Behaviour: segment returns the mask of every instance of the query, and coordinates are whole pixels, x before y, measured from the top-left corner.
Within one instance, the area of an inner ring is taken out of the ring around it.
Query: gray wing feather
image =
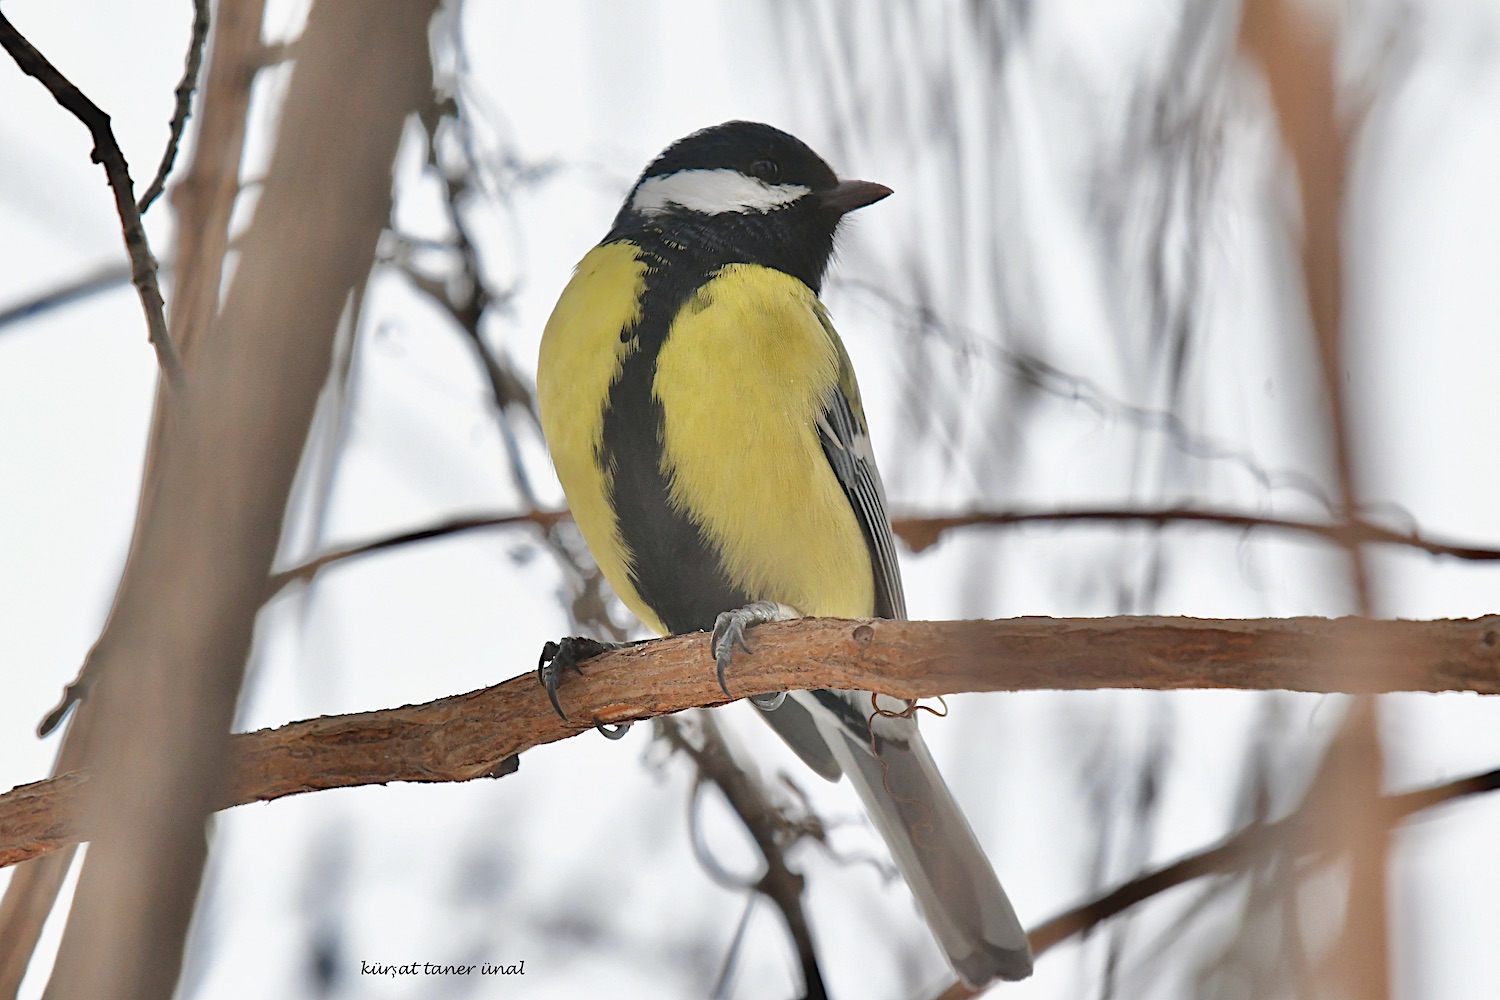
[[[864,533],[869,548],[874,576],[877,618],[906,619],[906,610],[898,560],[889,522],[884,492],[867,430],[855,414],[850,401],[841,389],[835,389],[817,426],[824,452],[847,497]]]
[[[906,611],[897,557],[886,510],[884,491],[867,432],[843,390],[834,390],[817,425],[820,439],[826,457],[855,513],[869,548],[874,576],[875,615],[882,618],[905,619]],[[787,700],[780,708],[763,712],[764,717],[788,745],[811,769],[828,780],[837,780],[843,772],[837,755],[829,748],[813,719],[795,701]]]

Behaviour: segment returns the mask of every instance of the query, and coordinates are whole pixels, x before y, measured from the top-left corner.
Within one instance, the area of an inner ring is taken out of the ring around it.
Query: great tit
[[[802,615],[905,618],[904,595],[882,489],[850,360],[818,295],[842,216],[892,193],[878,183],[842,179],[801,140],[765,124],[736,121],[695,132],[668,147],[641,174],[602,242],[582,258],[545,327],[538,367],[538,401],[543,431],[574,517],[599,566],[626,606],[661,636],[710,629],[721,676],[748,626]],[[1033,965],[1027,937],[972,831],[935,766],[906,702],[865,692],[820,689],[757,702],[766,719],[812,769],[829,780],[848,775],[954,969],[970,985],[1029,976]],[[544,675],[554,700],[562,670],[603,647],[583,639],[544,652]]]

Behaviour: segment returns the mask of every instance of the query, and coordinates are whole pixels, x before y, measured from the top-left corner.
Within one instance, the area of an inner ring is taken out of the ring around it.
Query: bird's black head
[[[646,168],[621,209],[608,239],[662,238],[713,263],[755,263],[785,271],[817,290],[833,249],[834,234],[844,214],[891,194],[889,187],[865,181],[840,181],[826,162],[794,136],[765,124],[735,121],[698,131],[670,145]]]

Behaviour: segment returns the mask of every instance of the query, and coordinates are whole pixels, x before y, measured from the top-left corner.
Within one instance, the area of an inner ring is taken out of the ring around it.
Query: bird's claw
[[[612,741],[621,739],[630,729],[633,723],[629,721],[613,725],[602,722],[597,717],[593,717],[592,721],[595,729],[604,737]]]
[[[745,635],[748,615],[744,614],[745,609],[737,609],[736,611],[724,612],[717,617],[711,639],[711,648],[716,661],[716,673],[719,686],[726,697],[732,697],[727,686],[726,672],[732,661],[734,649],[737,645],[747,653],[754,652]]]
[[[717,617],[711,637],[711,649],[715,658],[718,683],[725,696],[733,698],[727,686],[727,670],[733,659],[735,646],[750,654],[753,650],[746,637],[746,630],[754,625],[800,617],[793,608],[770,601],[756,601],[737,609],[720,613]],[[771,709],[780,705],[785,693],[774,693],[769,695],[756,696],[752,699],[759,707]]]
[[[561,719],[566,721],[567,717],[560,705],[557,692],[567,671],[581,674],[581,662],[617,647],[616,644],[605,643],[586,637],[567,637],[557,642],[548,641],[544,646],[538,662],[537,678],[545,687],[552,706]]]

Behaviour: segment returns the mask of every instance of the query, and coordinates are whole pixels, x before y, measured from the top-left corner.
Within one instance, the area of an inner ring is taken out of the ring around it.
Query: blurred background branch
[[[327,368],[328,343],[352,285],[366,272],[390,205],[390,167],[405,119],[430,85],[425,28],[431,5],[386,4],[357,12],[324,2],[311,15],[287,98],[281,134],[216,336],[201,340],[191,380],[177,379],[174,407],[156,411],[165,422],[155,467],[146,474],[158,492],[144,509],[109,626],[92,653],[97,725],[88,755],[91,776],[82,807],[92,835],[47,997],[163,997],[175,987],[207,847],[203,827],[218,783],[260,596],[254,584],[270,567],[290,486]]]
[[[1101,524],[1163,526],[1176,524],[1223,528],[1245,532],[1262,529],[1314,536],[1339,546],[1377,544],[1408,547],[1431,555],[1481,562],[1500,560],[1500,549],[1453,540],[1427,538],[1415,530],[1400,531],[1360,519],[1324,523],[1233,512],[1179,508],[1136,510],[1102,508],[1083,510],[979,511],[950,515],[897,513],[892,519],[893,532],[916,554],[938,543],[944,534],[963,528],[996,528],[1093,522]],[[558,524],[571,518],[567,511],[532,510],[524,513],[467,516],[326,552],[296,566],[271,573],[266,590],[267,601],[293,582],[307,582],[333,564],[414,544],[485,529],[535,527],[547,534]]]
[[[1241,43],[1262,68],[1280,133],[1294,165],[1298,192],[1300,251],[1303,292],[1323,386],[1331,441],[1337,510],[1347,525],[1352,525],[1359,505],[1352,433],[1352,409],[1346,389],[1350,333],[1345,324],[1343,243],[1349,135],[1357,124],[1338,103],[1334,26],[1329,12],[1314,12],[1295,0],[1247,0],[1242,16]],[[1329,747],[1311,786],[1323,796],[1321,822],[1338,849],[1348,857],[1348,885],[1341,935],[1329,959],[1310,970],[1315,991],[1362,1000],[1387,1000],[1391,995],[1389,852],[1390,833],[1379,796],[1386,780],[1379,703],[1369,696],[1355,700]],[[1352,637],[1329,645],[1325,655],[1350,670],[1397,679],[1408,667],[1367,642]],[[1366,617],[1377,614],[1372,571],[1361,539],[1351,532],[1343,540],[1356,613]],[[1289,890],[1290,909],[1296,914],[1295,890]]]

